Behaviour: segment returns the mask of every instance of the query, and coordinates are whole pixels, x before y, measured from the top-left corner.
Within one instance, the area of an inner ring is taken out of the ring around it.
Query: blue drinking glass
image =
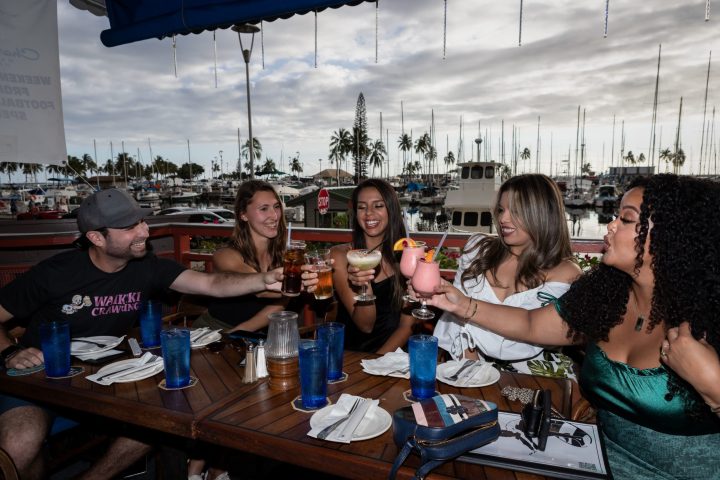
[[[414,335],[409,338],[408,344],[410,371],[410,379],[412,396],[419,400],[430,398],[435,395],[435,386],[438,348],[438,339],[430,335]]]
[[[160,336],[166,381],[166,388],[180,388],[186,386],[190,383],[190,332],[186,329],[172,328],[161,332]]]
[[[327,377],[329,381],[339,380],[342,376],[344,345],[344,333],[345,325],[337,322],[328,322],[319,326],[317,330],[317,338],[324,341],[328,344],[328,366]]]
[[[43,353],[46,375],[49,377],[64,377],[69,374],[71,365],[70,346],[71,345],[69,324],[67,320],[53,320],[55,321],[44,322],[40,324],[40,328],[41,348]]]
[[[317,409],[323,407],[327,404],[327,377],[328,355],[328,344],[321,340],[301,340],[299,343],[299,362],[301,394],[301,399],[302,407],[306,409]]]
[[[154,348],[160,346],[160,334],[162,327],[161,303],[149,300],[142,305],[140,313],[140,328],[142,344],[144,348]]]

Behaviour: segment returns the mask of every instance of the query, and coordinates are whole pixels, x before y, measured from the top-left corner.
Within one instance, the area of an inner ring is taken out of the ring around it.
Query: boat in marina
[[[617,206],[621,197],[620,191],[615,185],[609,184],[605,184],[598,187],[593,203],[595,207],[610,208]]]
[[[503,180],[501,174],[502,163],[488,161],[486,162],[463,162],[458,164],[460,175],[458,188],[448,191],[445,200],[445,207],[449,220],[449,226],[453,232],[477,232],[492,233],[493,229],[492,212],[496,197]]]
[[[577,178],[573,180],[572,185],[568,185],[567,192],[564,199],[564,206],[569,207],[580,208],[592,205],[594,199],[592,181],[587,179]]]

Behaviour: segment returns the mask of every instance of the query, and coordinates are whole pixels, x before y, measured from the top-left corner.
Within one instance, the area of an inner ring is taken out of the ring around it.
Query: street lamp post
[[[248,24],[234,25],[232,29],[238,33],[238,36],[246,69],[246,83],[247,105],[248,115],[249,145],[250,178],[254,179],[254,146],[252,130],[251,109],[251,105],[249,81],[249,63],[254,43],[254,35],[261,30],[256,25]],[[251,34],[251,43],[249,49],[244,49],[243,46],[241,34]]]
[[[483,140],[481,138],[477,138],[476,137],[475,142],[477,146],[477,159],[476,161],[480,162],[480,144],[481,144]]]

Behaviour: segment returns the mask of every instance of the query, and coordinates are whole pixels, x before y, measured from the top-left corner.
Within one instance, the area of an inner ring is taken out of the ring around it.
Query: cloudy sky
[[[376,7],[371,3],[319,13],[316,69],[313,14],[264,24],[264,41],[257,35],[250,65],[253,132],[263,145],[263,154],[279,163],[298,153],[307,175],[326,167],[331,133],[342,127],[351,129],[358,93],[365,96],[370,138],[380,138],[388,137],[391,172],[399,172],[398,138],[401,133],[401,101],[404,107],[404,130],[415,137],[429,130],[434,111],[436,147],[441,160],[449,149],[458,154],[461,118],[464,123],[464,159],[471,160],[478,131],[489,148],[481,154],[501,161],[501,126],[504,121],[505,161],[511,158],[513,125],[518,132],[520,148],[529,147],[533,157],[517,170],[535,169],[538,122],[540,116],[540,164],[542,172],[563,172],[568,156],[574,170],[578,105],[585,113],[586,160],[598,171],[619,163],[623,122],[626,151],[648,155],[659,44],[662,44],[656,146],[673,147],[680,97],[684,99],[680,141],[689,159],[683,173],[698,173],[708,55],[720,42],[720,9],[705,22],[705,0],[610,1],[608,36],[603,39],[605,0],[524,0],[522,46],[518,46],[519,1],[447,0],[446,56],[443,60],[443,0],[381,0],[377,12],[378,59],[375,63]],[[187,139],[192,161],[207,167],[223,151],[224,171],[235,167],[238,155],[237,129],[244,144],[248,137],[244,64],[235,32],[217,31],[217,89],[214,80],[213,33],[177,37],[177,78],[174,72],[172,41],[154,39],[112,48],[103,47],[98,34],[108,27],[108,20],[77,9],[62,0],[58,7],[63,103],[69,155],[93,154],[93,139],[101,162],[110,157],[110,141],[117,156],[122,140],[128,153],[149,161],[148,137],[154,153],[179,164],[188,160]],[[719,50],[712,62],[705,124],[711,124],[713,106],[720,106]],[[720,110],[714,136],[720,139]]]

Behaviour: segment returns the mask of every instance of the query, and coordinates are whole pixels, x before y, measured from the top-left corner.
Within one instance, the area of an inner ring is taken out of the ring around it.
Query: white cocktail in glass
[[[349,264],[361,270],[369,270],[373,269],[379,265],[382,259],[382,253],[379,251],[371,251],[364,249],[355,249],[347,252],[347,259]],[[367,302],[375,300],[376,296],[366,293],[367,285],[363,284],[361,288],[362,289],[360,294],[354,297],[357,302]]]

